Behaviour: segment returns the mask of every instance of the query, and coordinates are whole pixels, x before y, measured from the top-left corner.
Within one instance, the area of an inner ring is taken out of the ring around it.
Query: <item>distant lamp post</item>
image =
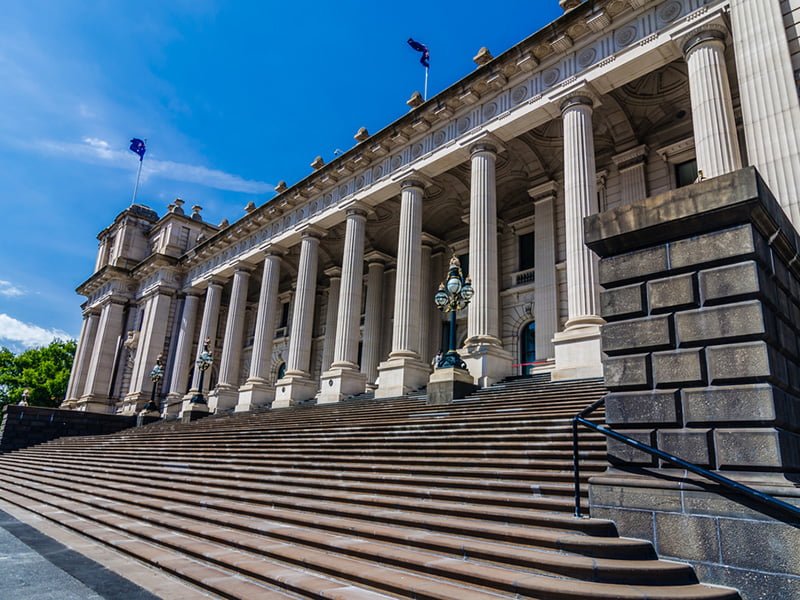
[[[439,310],[450,314],[449,350],[435,365],[437,369],[450,368],[467,369],[466,365],[456,351],[456,312],[465,308],[469,303],[474,295],[474,290],[472,286],[470,277],[464,277],[461,268],[459,259],[454,255],[450,261],[448,274],[445,282],[441,283],[434,297],[434,301]]]
[[[156,402],[156,395],[159,382],[163,379],[164,373],[162,359],[162,355],[159,355],[156,359],[156,363],[149,375],[152,383],[153,383],[150,400],[144,408],[145,412],[158,412],[159,408]]]
[[[206,401],[203,394],[204,376],[205,373],[213,363],[213,356],[209,349],[210,339],[207,338],[204,342],[203,349],[196,362],[196,366],[200,371],[200,376],[198,393],[193,396],[190,402],[193,404],[206,405]]]

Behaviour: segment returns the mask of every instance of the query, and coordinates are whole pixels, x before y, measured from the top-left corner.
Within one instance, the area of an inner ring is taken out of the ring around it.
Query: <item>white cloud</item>
[[[191,183],[222,190],[255,194],[269,193],[275,187],[269,183],[245,179],[236,175],[205,167],[155,159],[147,155],[142,166],[142,178],[161,177],[170,180]],[[126,149],[115,149],[107,141],[97,138],[85,137],[82,144],[42,141],[35,144],[39,149],[52,154],[60,154],[82,162],[93,164],[103,164],[116,168],[134,170],[137,159],[136,155]]]
[[[56,338],[65,340],[74,337],[63,331],[55,329],[48,330],[33,324],[27,324],[11,317],[6,314],[0,313],[0,342],[9,341],[26,348],[46,346]]]
[[[16,286],[10,282],[6,281],[0,280],[0,295],[8,297],[15,297],[24,295],[27,293],[26,290]]]

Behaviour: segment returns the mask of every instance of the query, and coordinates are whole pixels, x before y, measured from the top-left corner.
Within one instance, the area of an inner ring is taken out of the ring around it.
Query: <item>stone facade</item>
[[[307,401],[332,402],[368,390],[383,398],[428,386],[431,362],[449,327],[431,299],[453,253],[465,259],[476,294],[468,310],[458,315],[459,343],[473,383],[483,387],[520,371],[524,362],[561,380],[602,374],[601,310],[634,311],[638,295],[667,309],[676,301],[690,303],[699,281],[652,282],[652,291],[633,287],[600,297],[597,259],[583,244],[583,217],[690,184],[701,170],[706,178],[721,175],[748,162],[758,165],[790,217],[797,198],[787,173],[800,173],[800,157],[786,136],[800,113],[796,84],[798,11],[794,0],[764,0],[756,11],[746,0],[600,0],[571,3],[563,17],[495,58],[484,52],[475,71],[427,102],[413,102],[411,111],[373,136],[360,128],[355,146],[327,164],[315,159],[311,175],[289,187],[281,181],[273,198],[245,207],[243,216],[214,226],[202,220],[200,206],[187,215],[178,199],[162,217],[144,206],[130,206],[100,236],[96,271],[77,291],[85,296],[84,321],[65,407],[91,411],[133,413],[139,411],[151,394],[150,371],[158,354],[165,356],[164,413],[177,413],[200,386],[194,363],[206,338],[215,359],[203,382],[213,411],[242,410]],[[665,317],[657,311],[629,327],[644,335],[639,342],[672,351],[664,337]],[[658,377],[668,377],[671,362],[691,363],[691,352],[658,355]],[[739,314],[752,321],[754,306],[720,309],[716,326],[723,328]],[[730,368],[754,347],[744,345],[738,353],[718,356],[713,369]],[[776,102],[761,101],[768,90]],[[763,85],[766,72],[774,92]]]
[[[600,255],[601,307],[606,323],[602,329],[606,387],[606,423],[614,429],[654,447],[800,506],[800,355],[797,341],[800,337],[800,237],[753,167],[591,217],[587,222],[587,244]],[[612,469],[591,481],[591,516],[614,518],[622,535],[652,539],[660,555],[692,561],[703,580],[738,588],[746,600],[799,597],[800,593],[800,551],[796,523],[710,485],[621,442],[609,440],[608,451]]]

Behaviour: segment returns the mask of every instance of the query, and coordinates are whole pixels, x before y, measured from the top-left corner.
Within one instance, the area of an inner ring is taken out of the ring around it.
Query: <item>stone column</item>
[[[421,359],[428,364],[436,354],[435,349],[431,355],[431,310],[437,310],[433,298],[435,291],[432,281],[431,272],[433,246],[439,241],[427,234],[423,234],[421,253],[421,283],[419,340],[418,345]]]
[[[146,301],[145,315],[140,332],[139,342],[128,392],[125,397],[122,413],[138,412],[150,399],[153,384],[149,376],[157,357],[162,354],[166,338],[167,328],[172,300],[172,295],[164,292],[155,292]]]
[[[340,293],[342,270],[340,267],[331,267],[323,272],[329,277],[330,284],[328,290],[328,295],[326,313],[325,336],[323,347],[322,368],[323,372],[329,370],[333,360],[336,341],[338,310]]]
[[[621,204],[625,205],[637,201],[642,200],[648,196],[646,182],[646,171],[647,145],[641,145],[611,157],[620,173]]]
[[[563,124],[564,148],[564,178],[568,319],[563,332],[557,333],[554,337],[556,368],[552,375],[553,379],[569,379],[600,376],[602,372],[599,326],[604,322],[598,315],[597,258],[583,243],[583,218],[597,212],[597,195],[592,120],[593,103],[590,97],[580,95],[567,98],[561,105]]]
[[[234,408],[238,399],[238,393],[240,369],[240,362],[245,316],[246,303],[250,276],[250,267],[239,265],[234,271],[231,296],[228,310],[223,343],[220,359],[218,383],[216,388],[209,396],[209,410],[215,412]]]
[[[92,309],[84,313],[82,326],[77,346],[64,403],[60,408],[74,408],[78,399],[85,387],[88,368],[94,345],[100,315]]]
[[[200,330],[200,334],[197,342],[195,360],[199,357],[203,350],[203,345],[206,338],[210,340],[209,348],[213,355],[218,323],[222,292],[223,282],[219,280],[211,280],[206,291],[204,307]],[[184,398],[184,400],[190,399],[199,390],[199,384],[200,372],[195,368],[191,391]],[[209,378],[205,376],[204,383],[204,387],[208,390],[209,382]],[[219,357],[215,355],[213,360],[217,361]],[[211,373],[207,371],[207,376]]]
[[[181,318],[170,385],[167,400],[166,414],[170,415],[179,412],[179,402],[187,391],[189,383],[189,377],[192,369],[190,364],[192,345],[199,303],[199,296],[194,293],[186,293]]]
[[[736,131],[731,95],[724,56],[725,44],[725,32],[717,29],[708,29],[691,34],[684,43],[683,49],[688,68],[696,156],[698,171],[702,171],[704,178],[715,177],[741,168],[741,158]]]
[[[111,298],[102,308],[97,327],[97,332],[85,380],[85,387],[83,393],[77,403],[78,410],[97,412],[108,412],[110,408],[110,393],[111,379],[114,368],[114,362],[120,342],[123,327],[124,299]]]
[[[787,33],[779,0],[732,0],[730,9],[741,106],[748,159],[756,167],[790,218],[795,228],[800,230],[800,197],[797,192],[800,188],[800,102],[787,40]]]
[[[535,206],[534,255],[535,283],[534,302],[536,357],[537,361],[554,359],[555,353],[553,341],[558,325],[558,284],[556,270],[556,246],[554,222],[554,207],[557,185],[552,181],[528,190]]]
[[[380,361],[383,314],[383,281],[385,264],[389,259],[388,255],[374,251],[365,256],[368,266],[366,306],[364,327],[362,357],[361,372],[366,375],[367,388],[374,389],[376,380],[378,376],[378,365]]]
[[[463,358],[471,375],[479,386],[485,387],[511,374],[512,355],[503,349],[500,339],[499,268],[497,233],[496,170],[496,156],[500,148],[499,141],[489,137],[470,146],[471,165],[469,273],[464,274],[471,276],[475,293],[468,310],[467,338],[465,342],[466,349]]]
[[[394,316],[392,350],[387,361],[379,366],[379,388],[376,393],[376,397],[389,397],[402,395],[426,385],[428,372],[427,365],[421,361],[419,354],[419,315],[421,276],[422,201],[424,185],[420,179],[408,178],[401,183],[401,211],[399,229],[396,283],[395,287]]]
[[[366,384],[366,376],[362,373],[358,364],[358,350],[360,327],[361,302],[363,291],[363,272],[366,212],[365,208],[357,205],[347,209],[346,232],[342,262],[343,266],[341,289],[339,300],[334,358],[329,371],[323,373],[321,380],[321,389],[318,399],[319,404],[336,402],[348,396],[364,393]]]
[[[437,309],[432,301],[432,307],[429,315],[430,321],[429,330],[430,334],[429,347],[429,354],[434,357],[439,351],[443,349],[443,342],[442,338],[443,334],[443,313]],[[434,294],[437,289],[440,282],[444,281],[447,271],[447,262],[448,258],[444,250],[439,249],[433,253],[432,258],[431,270],[432,276],[432,290]]]
[[[324,232],[315,228],[307,228],[303,233],[298,271],[297,290],[294,299],[286,375],[276,383],[276,397],[272,407],[284,407],[314,397],[319,384],[311,378],[309,369],[310,365],[311,337],[313,324],[319,243]]]
[[[274,398],[274,386],[270,383],[269,378],[275,333],[275,316],[278,300],[281,258],[285,252],[282,248],[272,246],[266,250],[259,299],[249,376],[246,382],[240,389],[236,412],[246,411],[270,404]]]

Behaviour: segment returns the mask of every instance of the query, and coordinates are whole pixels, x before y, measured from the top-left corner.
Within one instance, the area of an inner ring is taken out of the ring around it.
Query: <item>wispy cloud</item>
[[[26,290],[11,283],[12,282],[0,280],[0,295],[8,297],[16,297],[25,295],[27,292]]]
[[[147,156],[142,165],[142,178],[159,177],[171,180],[201,185],[217,189],[254,194],[263,194],[273,191],[274,185],[264,182],[246,179],[236,175],[205,167],[164,160],[160,160]],[[52,154],[62,155],[85,163],[106,165],[115,168],[130,170],[137,160],[136,155],[126,150],[116,148],[104,140],[92,137],[86,137],[81,144],[50,141],[40,141],[34,144],[39,150]]]
[[[57,338],[65,340],[74,337],[63,331],[55,329],[46,329],[33,324],[28,324],[13,318],[6,314],[0,312],[0,345],[5,345],[6,340],[13,343],[9,345],[18,345],[24,348],[29,348],[48,345],[52,341]]]

